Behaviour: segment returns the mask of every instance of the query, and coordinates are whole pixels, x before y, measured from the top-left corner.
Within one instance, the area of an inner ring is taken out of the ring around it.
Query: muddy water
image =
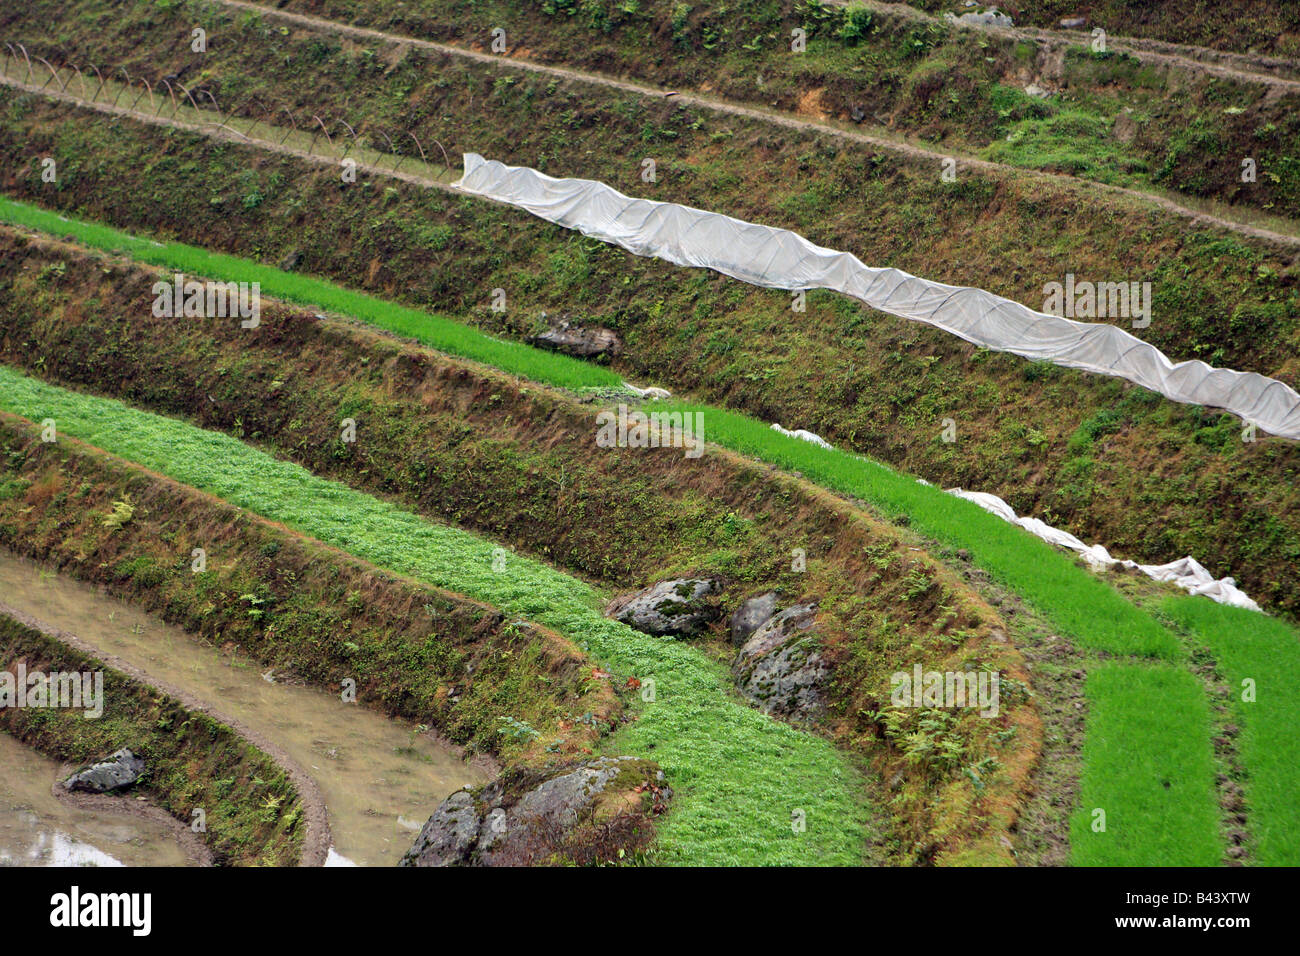
[[[0,731],[0,866],[182,866],[190,862],[169,828],[163,823],[133,816],[76,808],[56,798],[50,789],[59,776],[59,764],[34,751],[7,734]]]
[[[79,581],[55,575],[33,563],[0,550],[0,595],[6,603],[132,664],[151,677],[184,690],[219,713],[229,715],[283,749],[316,781],[327,807],[333,843],[329,865],[394,865],[413,841],[416,832],[441,800],[464,785],[486,782],[488,773],[461,760],[454,752],[405,723],[386,718],[321,690],[284,684],[254,661],[203,646],[183,631]]]

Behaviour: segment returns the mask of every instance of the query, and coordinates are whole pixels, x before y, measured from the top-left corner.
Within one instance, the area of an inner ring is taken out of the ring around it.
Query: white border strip
[[[1019,303],[979,289],[945,285],[890,268],[870,268],[850,254],[816,246],[799,234],[677,204],[631,198],[596,180],[555,179],[528,167],[511,167],[470,152],[464,155],[464,175],[456,185],[460,190],[516,206],[546,220],[617,245],[639,255],[659,258],[681,266],[707,268],[755,285],[792,290],[824,288],[847,294],[882,312],[932,325],[980,346],[1126,380],[1152,390],[1176,402],[1222,408],[1274,435],[1300,440],[1300,394],[1282,382],[1254,373],[1214,368],[1196,359],[1175,363],[1154,346],[1109,323],[1087,323],[1035,311]]]

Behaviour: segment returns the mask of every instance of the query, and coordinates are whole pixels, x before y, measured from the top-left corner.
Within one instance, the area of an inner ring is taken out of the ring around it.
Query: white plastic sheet
[[[1224,408],[1269,433],[1300,440],[1300,395],[1284,383],[1255,373],[1214,368],[1198,360],[1174,363],[1159,350],[1115,325],[1082,322],[1038,312],[1014,301],[974,288],[956,287],[919,278],[896,269],[869,267],[850,254],[817,246],[796,233],[676,204],[631,198],[600,182],[577,179],[555,179],[528,167],[512,167],[467,153],[459,189],[519,207],[544,219],[622,247],[636,254],[660,258],[678,265],[707,268],[755,285],[792,290],[826,288],[849,295],[880,311],[935,326],[983,347],[1128,380],[1179,402]]]
[[[1162,565],[1143,565],[1132,561],[1113,558],[1101,544],[1088,545],[1071,533],[1055,528],[1036,518],[1017,516],[1013,508],[1001,498],[989,493],[967,491],[960,488],[951,488],[946,492],[974,503],[982,508],[1052,544],[1080,554],[1094,571],[1105,571],[1117,566],[1137,570],[1158,581],[1171,582],[1193,594],[1206,596],[1217,602],[1260,612],[1260,606],[1238,588],[1234,578],[1215,579],[1206,568],[1190,556]],[[801,429],[791,430],[774,423],[771,428],[786,436],[800,439],[827,448],[835,447],[814,433]],[[920,484],[931,486],[931,482],[918,478]]]
[[[776,423],[772,423],[771,428],[788,437],[794,437],[829,449],[834,447],[831,444],[813,432],[802,429],[789,430]]]
[[[1115,559],[1099,544],[1089,546],[1072,534],[1050,526],[1036,518],[1019,517],[1004,500],[992,494],[953,488],[948,493],[963,498],[1053,544],[1080,554],[1094,570],[1105,570],[1117,566],[1138,570],[1155,580],[1171,582],[1191,593],[1209,597],[1217,602],[1256,611],[1262,610],[1256,603],[1237,587],[1232,576],[1216,580],[1199,562],[1189,556],[1165,565],[1142,565],[1132,561]]]

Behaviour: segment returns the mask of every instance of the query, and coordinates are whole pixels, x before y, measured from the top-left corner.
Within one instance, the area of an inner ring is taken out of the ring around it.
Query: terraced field
[[[1204,21],[1172,37],[1173,13],[1138,21],[1113,4],[1114,49],[1100,53],[1055,23],[1051,4],[1021,4],[1015,29],[951,26],[936,5],[738,4],[733,11],[644,3],[259,4],[40,0],[0,15],[0,188],[0,545],[151,611],[215,646],[398,719],[492,763],[492,784],[431,801],[403,864],[1292,866],[1300,862],[1295,696],[1300,520],[1297,444],[1216,408],[1179,404],[1126,381],[980,348],[825,290],[762,287],[617,248],[458,187],[461,151],[796,232],[865,262],[1039,306],[1047,283],[1070,277],[1151,283],[1149,323],[1101,315],[1178,359],[1269,375],[1284,398],[1299,384],[1294,77],[1286,41],[1221,43]],[[261,791],[246,766],[224,769],[220,825],[205,840],[217,863],[321,863],[330,808],[303,775]],[[165,770],[144,792],[179,820],[217,771],[186,756],[197,727],[164,744],[129,705],[112,728]],[[1120,564],[1106,570],[1043,539],[1046,527],[1151,567],[1192,554],[1212,581],[1230,576],[1262,609],[1225,606]],[[114,748],[73,721],[3,720],[0,726],[52,756],[89,762]],[[59,658],[57,638],[12,622],[4,655]],[[954,486],[1004,497],[1020,524],[945,491]],[[254,296],[256,314],[212,309],[214,285]],[[1265,33],[1281,22],[1262,6],[1249,20]],[[1240,180],[1238,153],[1262,175]]]

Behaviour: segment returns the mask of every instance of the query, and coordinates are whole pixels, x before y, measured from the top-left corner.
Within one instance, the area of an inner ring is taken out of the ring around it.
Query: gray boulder
[[[807,722],[816,719],[825,709],[824,684],[830,673],[829,665],[822,658],[815,625],[815,605],[805,604],[792,607],[772,618],[756,630],[739,652],[732,666],[740,692],[765,713]]]
[[[947,19],[962,24],[976,26],[989,26],[1007,28],[1014,27],[1014,21],[1012,17],[1001,12],[995,7],[991,7],[986,10],[975,12],[970,12],[955,16],[951,13],[945,14]]]
[[[472,793],[461,789],[450,796],[439,805],[421,830],[414,843],[403,859],[402,865],[433,867],[458,865],[466,862],[480,835],[481,823]]]
[[[816,604],[809,603],[795,605],[770,618],[753,633],[739,651],[733,669],[751,666],[760,658],[770,653],[796,637],[802,636],[815,627]]]
[[[530,790],[512,807],[506,810],[495,808],[488,813],[479,846],[478,863],[485,866],[516,864],[524,857],[533,857],[562,842],[566,834],[574,830],[606,794],[612,784],[624,771],[645,762],[633,757],[607,757],[594,760],[573,771],[551,779]]]
[[[746,599],[730,617],[730,635],[732,643],[738,645],[744,644],[756,629],[768,621],[776,613],[777,597],[775,592],[769,592]]]
[[[74,774],[64,784],[70,791],[81,791],[93,793],[103,793],[123,788],[134,784],[145,772],[145,761],[124,748],[114,753],[104,760]]]
[[[641,591],[615,598],[605,609],[606,615],[643,632],[659,636],[694,636],[703,631],[718,615],[718,608],[706,599],[719,590],[718,582],[710,579],[678,579],[658,583]]]
[[[593,358],[604,355],[617,355],[622,349],[622,341],[613,330],[597,326],[585,327],[572,325],[567,321],[562,321],[543,332],[529,338],[529,342],[537,346],[583,358]]]
[[[459,791],[441,803],[401,861],[401,866],[510,866],[544,862],[558,853],[562,856],[582,842],[585,827],[589,836],[620,814],[652,814],[661,812],[672,793],[663,783],[663,774],[653,762],[628,756],[598,758],[539,782],[525,784],[522,793],[498,780],[474,792]]]

